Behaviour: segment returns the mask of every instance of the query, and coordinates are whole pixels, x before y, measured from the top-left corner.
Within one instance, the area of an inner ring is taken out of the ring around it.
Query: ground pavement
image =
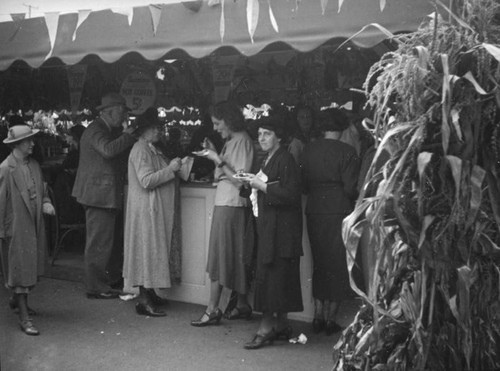
[[[39,313],[33,320],[42,335],[33,337],[25,335],[19,328],[16,315],[8,308],[8,291],[2,286],[0,290],[0,357],[1,371],[78,371],[99,370],[104,371],[153,370],[330,370],[332,366],[331,349],[340,335],[312,334],[309,323],[292,321],[295,336],[303,332],[308,338],[307,344],[293,344],[283,341],[275,341],[273,346],[266,346],[257,350],[245,350],[242,345],[251,339],[258,326],[260,318],[257,314],[250,320],[222,321],[220,325],[201,328],[190,327],[189,321],[197,318],[203,313],[204,307],[197,305],[171,301],[166,307],[167,317],[155,318],[137,315],[134,310],[134,301],[110,300],[93,300],[85,298],[83,285],[79,282],[43,277],[30,296],[30,306]],[[341,306],[338,322],[345,327],[352,321],[358,306],[358,301],[349,301]]]

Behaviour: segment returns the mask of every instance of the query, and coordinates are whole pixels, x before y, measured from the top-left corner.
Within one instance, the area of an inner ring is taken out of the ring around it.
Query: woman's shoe
[[[223,315],[222,311],[218,308],[216,310],[210,313],[205,312],[198,320],[193,320],[191,321],[191,325],[197,327],[202,327],[210,325],[218,325]],[[203,321],[203,319],[206,315],[207,319]]]
[[[313,332],[315,333],[319,333],[325,329],[326,323],[324,319],[314,318],[312,324]]]
[[[252,307],[248,304],[244,307],[236,307],[225,317],[229,320],[243,319],[247,319],[247,320],[251,319],[252,313]]]
[[[269,342],[269,344],[272,344],[276,338],[277,334],[273,328],[270,332],[264,335],[262,335],[256,334],[253,339],[249,342],[247,342],[244,346],[245,349],[258,349],[262,347],[267,342]]]
[[[334,321],[330,320],[329,319],[326,323],[325,330],[327,336],[329,336],[333,334],[342,330],[342,327]]]
[[[154,289],[148,289],[147,292],[148,297],[152,304],[158,306],[166,305],[168,304],[168,300],[165,298],[161,297],[158,295],[156,293]]]
[[[153,305],[149,304],[146,304],[138,302],[135,307],[136,309],[137,314],[149,316],[154,317],[162,317],[166,316],[166,312],[156,309]]]
[[[288,326],[276,332],[276,339],[278,339],[289,340],[292,336],[293,332],[293,328],[290,326]]]
[[[31,319],[27,319],[25,320],[21,320],[19,324],[20,324],[21,330],[26,334],[31,336],[35,336],[39,335],[39,331],[38,330],[33,324]]]
[[[14,311],[16,313],[20,312],[19,311],[17,303],[14,297],[10,297],[9,301],[9,305],[10,309]],[[37,312],[31,308],[29,306],[28,309],[28,315],[33,316],[37,315]]]

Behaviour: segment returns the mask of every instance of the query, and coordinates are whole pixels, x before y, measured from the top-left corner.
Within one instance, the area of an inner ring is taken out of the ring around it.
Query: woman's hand
[[[206,137],[205,137],[201,145],[204,149],[211,150],[215,152],[216,152],[216,148],[212,141]]]
[[[254,175],[248,180],[249,185],[253,188],[257,189],[261,191],[266,192],[267,188],[267,184],[258,177]]]
[[[48,202],[44,202],[42,206],[42,212],[45,214],[54,216],[55,214],[55,210],[54,206],[50,203]]]
[[[179,157],[175,157],[177,158],[172,159],[169,165],[170,168],[175,172],[179,171],[182,165],[182,161]]]
[[[216,165],[220,163],[221,161],[220,157],[219,156],[215,150],[211,149],[206,149],[207,153],[205,157],[214,162],[215,162]]]

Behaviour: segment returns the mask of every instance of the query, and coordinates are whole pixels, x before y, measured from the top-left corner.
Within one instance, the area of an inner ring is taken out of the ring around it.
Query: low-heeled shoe
[[[87,293],[86,295],[88,299],[115,299],[119,297],[119,293],[118,292],[110,291],[109,292],[97,293]]]
[[[293,328],[290,326],[286,326],[286,327],[276,332],[276,339],[279,340],[279,339],[288,340],[292,337],[293,332]]]
[[[33,324],[30,318],[26,320],[23,320],[19,322],[21,329],[25,334],[32,336],[36,336],[40,334],[38,330]]]
[[[263,335],[257,334],[255,334],[255,335],[251,341],[244,344],[244,348],[247,349],[258,349],[265,345],[266,343],[273,344],[273,343],[277,335],[273,327],[273,329],[268,333]]]
[[[162,297],[156,294],[157,293],[153,290],[149,291],[148,292],[148,297],[152,304],[158,306],[166,305],[170,303],[169,302],[168,299]]]
[[[159,310],[152,305],[150,304],[146,304],[138,302],[135,307],[136,309],[137,314],[149,316],[154,317],[162,317],[167,316],[165,312],[161,310]]]
[[[242,307],[235,307],[230,313],[226,315],[227,320],[245,319],[249,320],[252,316],[252,308],[251,306],[247,304],[246,306]]]
[[[191,325],[197,327],[202,327],[210,325],[218,325],[223,315],[222,311],[218,308],[216,310],[210,313],[205,312],[198,320],[193,320],[191,321]],[[209,318],[205,320],[202,319],[205,315]]]
[[[314,318],[312,324],[312,328],[314,333],[319,333],[324,330],[326,325],[326,321],[324,319]]]
[[[331,335],[342,330],[342,327],[334,321],[329,320],[326,322],[325,331],[326,335]]]

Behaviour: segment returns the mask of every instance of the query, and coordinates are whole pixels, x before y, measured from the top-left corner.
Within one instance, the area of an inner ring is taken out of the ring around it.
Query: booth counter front
[[[210,287],[210,280],[206,271],[209,238],[214,206],[215,188],[211,183],[189,183],[181,186],[181,209],[182,231],[182,279],[180,284],[173,284],[172,288],[165,290],[166,296],[170,299],[179,301],[204,305],[208,303]],[[313,317],[312,284],[312,263],[310,250],[304,218],[303,248],[304,254],[301,260],[301,284],[304,308],[303,312],[290,314],[289,318],[306,321],[311,321]]]

